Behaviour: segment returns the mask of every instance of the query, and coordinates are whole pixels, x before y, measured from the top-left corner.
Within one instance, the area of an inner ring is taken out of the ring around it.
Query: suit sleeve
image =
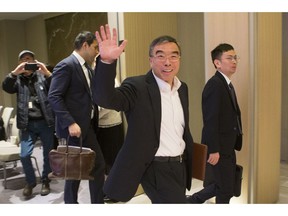
[[[55,68],[52,75],[51,85],[50,86],[48,96],[49,101],[54,111],[58,121],[63,129],[74,123],[75,121],[72,116],[71,116],[65,103],[65,96],[68,88],[69,88],[71,77],[71,73],[68,65],[66,64],[60,64],[55,67]]]
[[[219,87],[216,82],[215,82],[211,80],[206,85],[203,91],[202,96],[202,106],[203,122],[204,126],[202,136],[202,143],[206,144],[208,147],[208,153],[213,153],[218,152],[220,151],[219,134],[220,108],[221,92]]]
[[[92,86],[93,90],[93,99],[95,100],[96,104],[104,108],[108,109],[112,109],[118,111],[125,111],[130,110],[135,101],[136,93],[133,82],[132,83],[130,77],[123,82],[120,87],[115,88],[116,66],[116,62],[110,64],[106,64],[99,61],[96,66],[95,76],[93,78],[93,82]]]

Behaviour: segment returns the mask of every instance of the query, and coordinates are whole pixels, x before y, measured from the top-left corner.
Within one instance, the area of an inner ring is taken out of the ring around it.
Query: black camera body
[[[26,70],[35,71],[39,69],[38,65],[36,64],[38,63],[26,63],[24,69]]]

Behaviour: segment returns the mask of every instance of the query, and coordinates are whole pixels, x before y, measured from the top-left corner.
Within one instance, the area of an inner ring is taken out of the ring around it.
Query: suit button
[[[233,130],[236,131],[237,131],[237,127],[234,127]]]

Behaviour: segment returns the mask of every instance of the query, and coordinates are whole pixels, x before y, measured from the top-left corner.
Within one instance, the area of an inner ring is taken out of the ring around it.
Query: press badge
[[[29,101],[28,104],[28,108],[31,109],[33,108],[33,104],[32,101]]]

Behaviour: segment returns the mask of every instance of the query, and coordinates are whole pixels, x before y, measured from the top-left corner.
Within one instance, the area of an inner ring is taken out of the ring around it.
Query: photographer
[[[53,146],[55,125],[54,127],[54,115],[47,98],[49,86],[52,78],[51,73],[44,64],[36,60],[35,59],[35,54],[28,50],[23,50],[19,55],[19,64],[14,70],[7,75],[2,84],[3,90],[11,94],[17,93],[17,126],[21,133],[20,139],[21,143],[21,161],[25,175],[26,181],[27,183],[23,191],[23,195],[27,198],[31,197],[33,189],[36,185],[36,178],[30,157],[33,152],[35,142],[39,136],[43,146],[43,170],[41,179],[42,183],[41,195],[43,196],[50,193],[50,189],[48,175],[51,172],[48,155]]]

